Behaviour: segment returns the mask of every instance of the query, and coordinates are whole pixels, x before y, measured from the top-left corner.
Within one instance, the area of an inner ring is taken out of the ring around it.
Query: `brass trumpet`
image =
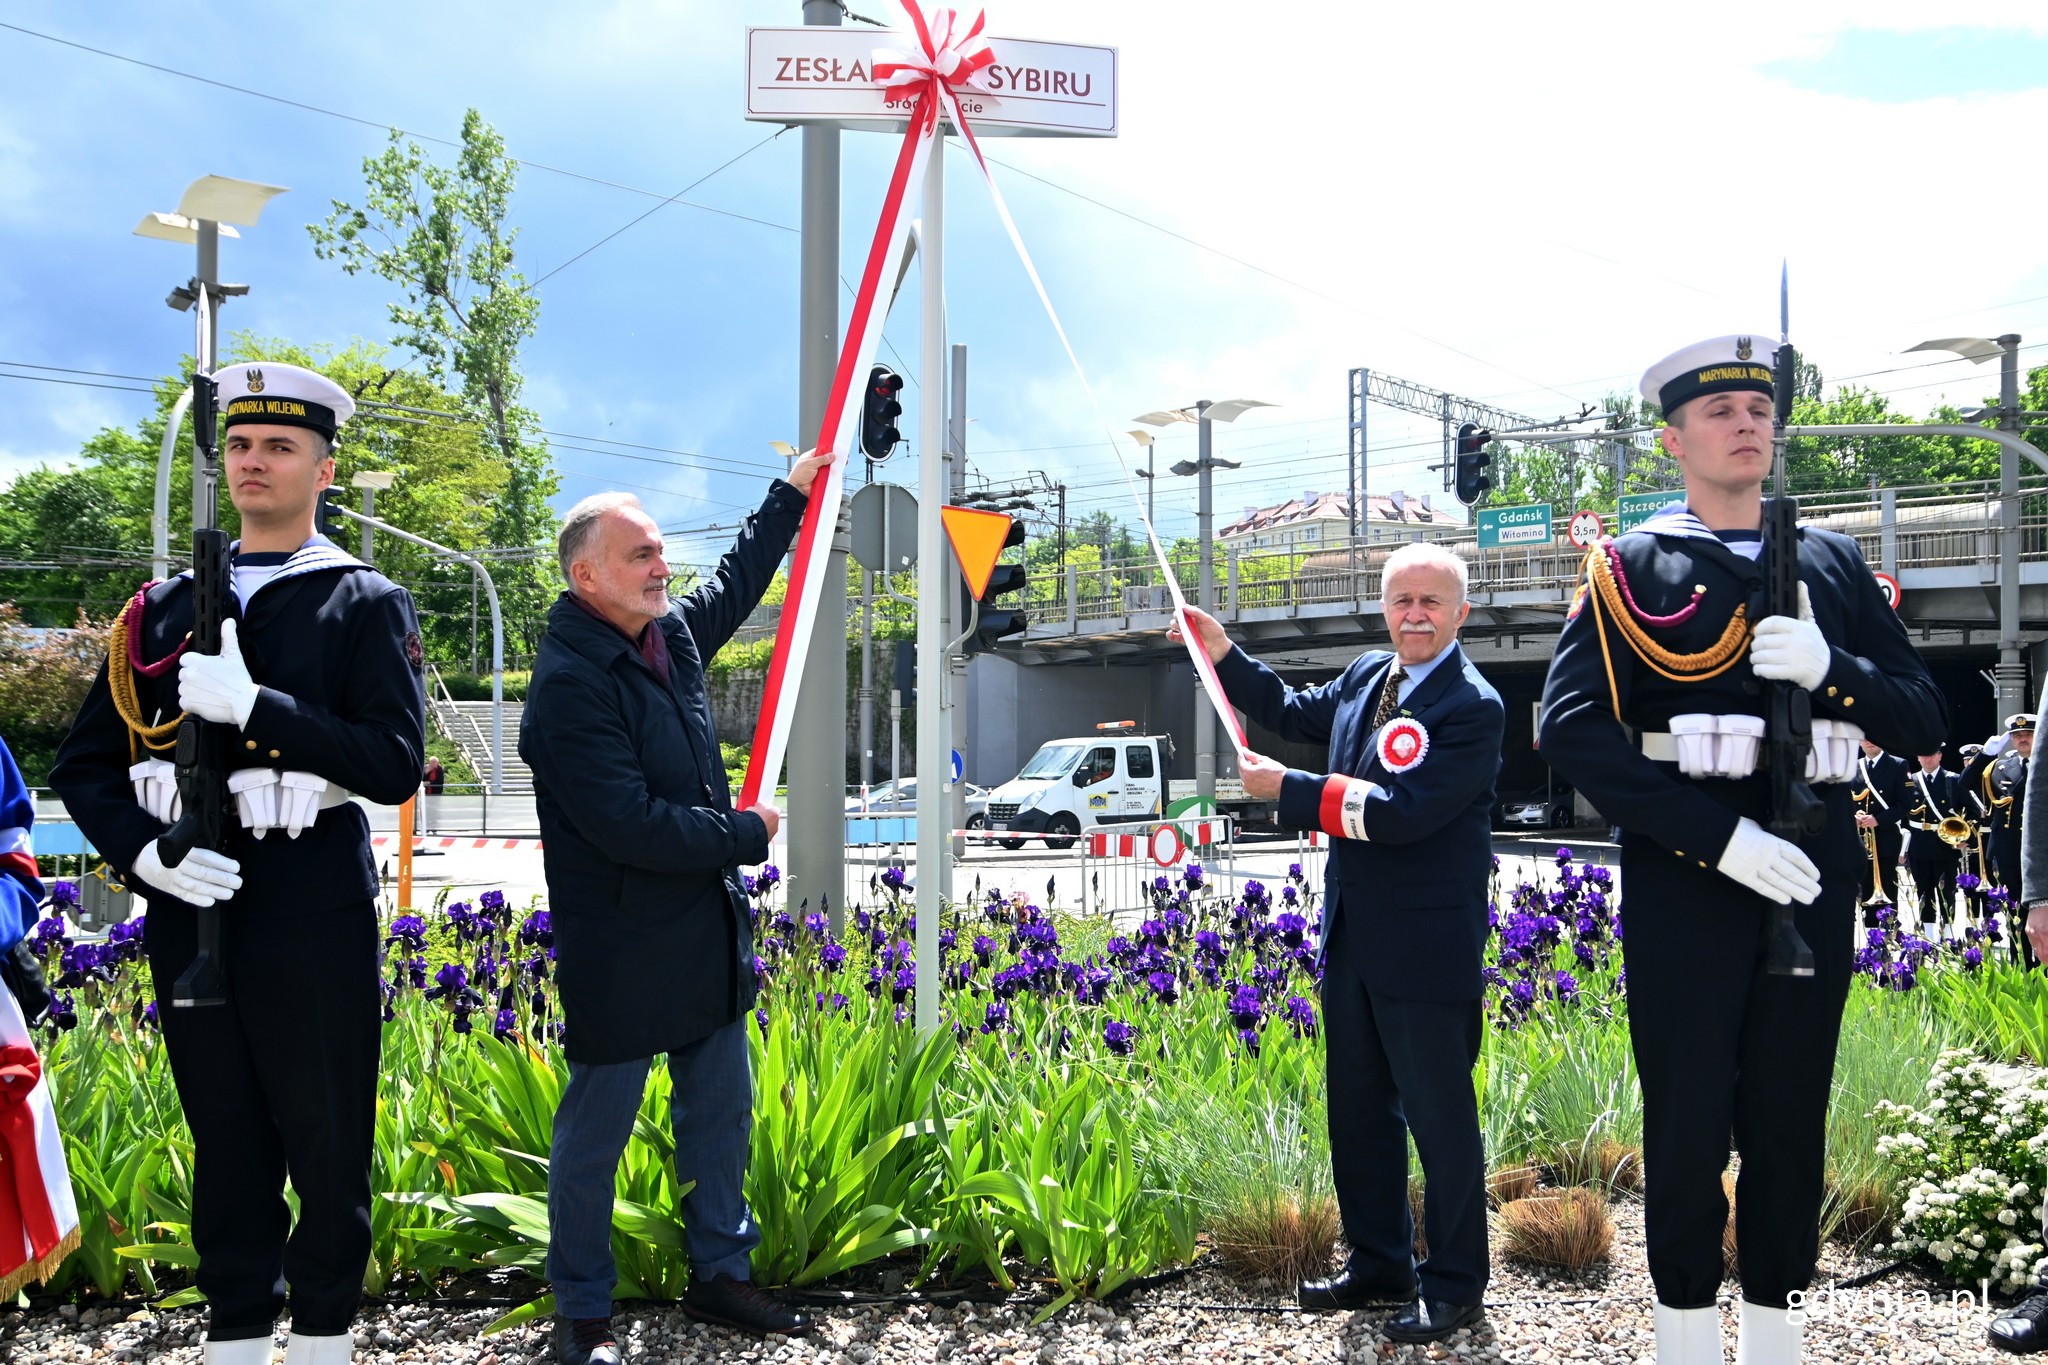
[[[1969,846],[1975,837],[1976,831],[1972,822],[1962,815],[1948,815],[1941,819],[1935,831],[1940,840],[1960,850]]]
[[[1892,904],[1884,889],[1876,829],[1863,829],[1861,833],[1871,861],[1872,883],[1870,894],[1863,899],[1859,906],[1865,909]]]

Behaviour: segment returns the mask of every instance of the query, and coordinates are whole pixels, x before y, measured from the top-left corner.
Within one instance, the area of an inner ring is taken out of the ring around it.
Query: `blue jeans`
[[[649,1059],[610,1064],[570,1064],[570,1078],[554,1120],[549,1177],[550,1242],[547,1269],[554,1287],[557,1313],[573,1318],[609,1317],[616,1277],[610,1237],[616,1172],[645,1093]],[[681,1201],[693,1280],[728,1275],[743,1282],[750,1278],[749,1257],[759,1238],[744,1197],[743,1180],[751,1133],[752,1086],[744,1018],[667,1057],[673,1088],[671,1111],[677,1183],[697,1182]]]

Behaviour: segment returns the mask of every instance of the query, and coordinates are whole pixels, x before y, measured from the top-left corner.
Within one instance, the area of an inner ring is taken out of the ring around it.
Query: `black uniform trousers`
[[[1423,1297],[1464,1305],[1481,1303],[1488,1277],[1485,1166],[1472,1074],[1479,1055],[1483,1026],[1481,1001],[1403,1000],[1370,991],[1345,955],[1347,928],[1340,914],[1326,960],[1322,991],[1326,1045],[1328,1123],[1334,1184],[1355,1274],[1373,1282],[1397,1282],[1414,1273]],[[1424,1222],[1428,1255],[1418,1268],[1414,1259],[1414,1227],[1408,1196],[1408,1137],[1412,1133],[1425,1177]]]
[[[196,914],[177,904],[150,911],[145,941],[173,1078],[194,1139],[193,1240],[200,1257],[196,1278],[210,1305],[209,1339],[224,1341],[268,1337],[289,1293],[292,1328],[304,1336],[332,1336],[346,1332],[357,1311],[372,1245],[370,1168],[381,1035],[378,926],[373,902],[313,912],[272,916],[251,905],[226,908],[221,919],[221,954],[228,979],[226,1004],[174,1009],[170,988],[195,955]],[[283,1192],[288,1177],[300,1207],[295,1227]]]
[[[1809,1288],[1818,1251],[1818,1220],[1824,1192],[1825,1126],[1838,1033],[1852,970],[1853,883],[1844,869],[1823,871],[1824,890],[1814,905],[1797,907],[1795,923],[1815,956],[1814,977],[1773,976],[1765,970],[1769,901],[1653,842],[1624,834],[1622,869],[1630,1031],[1644,1102],[1646,1255],[1659,1302],[1677,1309],[1712,1307],[1723,1277],[1722,1239],[1728,1211],[1722,1181],[1732,1137],[1741,1159],[1735,1203],[1742,1298],[1763,1307],[1784,1307],[1789,1293]]]
[[[1932,832],[1914,831],[1907,861],[1914,882],[1923,928],[1937,924],[1951,925],[1956,921],[1958,895],[1955,879],[1960,869],[1960,853],[1955,849],[1940,842]]]

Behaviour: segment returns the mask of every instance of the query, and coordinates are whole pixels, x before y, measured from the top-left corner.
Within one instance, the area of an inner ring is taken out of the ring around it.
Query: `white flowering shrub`
[[[1944,1276],[1973,1286],[1988,1280],[1996,1290],[2029,1291],[2048,1259],[2041,1235],[2041,1209],[2048,1156],[2048,1080],[2036,1075],[2014,1087],[1998,1080],[1985,1062],[1964,1050],[1942,1053],[1927,1084],[1928,1102],[1919,1107],[1880,1102],[1873,1114],[1882,1129],[1877,1152],[1890,1164],[1902,1205],[1893,1254],[1930,1256]]]

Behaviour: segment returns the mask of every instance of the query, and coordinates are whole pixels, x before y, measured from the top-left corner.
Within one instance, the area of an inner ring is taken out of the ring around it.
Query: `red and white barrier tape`
[[[414,836],[413,848],[470,849],[492,849],[505,850],[529,848],[540,849],[543,841],[537,837],[490,837]],[[373,835],[371,841],[374,848],[396,843],[397,835]]]

